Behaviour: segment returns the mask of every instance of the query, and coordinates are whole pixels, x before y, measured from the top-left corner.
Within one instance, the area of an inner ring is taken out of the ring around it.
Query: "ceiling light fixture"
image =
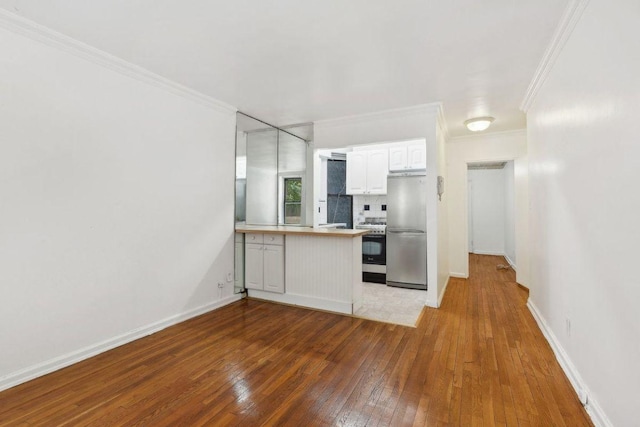
[[[464,122],[465,126],[471,131],[477,132],[478,131],[482,131],[487,129],[495,119],[492,117],[487,116],[485,117],[480,117],[469,119]]]

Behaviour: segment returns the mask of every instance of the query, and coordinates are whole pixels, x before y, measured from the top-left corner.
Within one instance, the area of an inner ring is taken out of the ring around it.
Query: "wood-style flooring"
[[[0,426],[119,426],[140,425],[155,426],[256,425],[435,426],[585,426],[592,425],[525,304],[528,293],[515,284],[513,271],[496,270],[497,264],[506,262],[500,257],[471,255],[469,280],[451,279],[440,310],[426,308],[417,328],[407,327],[246,299],[0,393]]]

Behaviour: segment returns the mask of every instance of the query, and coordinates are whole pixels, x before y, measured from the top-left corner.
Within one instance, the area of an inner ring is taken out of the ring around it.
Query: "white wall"
[[[530,169],[531,221],[531,303],[545,324],[552,343],[564,352],[574,381],[589,397],[588,409],[598,424],[623,426],[638,425],[637,405],[640,400],[640,317],[637,310],[640,297],[640,277],[634,267],[638,262],[640,235],[638,216],[640,209],[640,145],[638,141],[637,119],[640,102],[640,51],[636,41],[640,39],[640,3],[634,0],[620,0],[614,5],[606,0],[591,0],[586,7],[527,113]]]
[[[504,175],[504,215],[505,219],[504,228],[504,253],[507,260],[514,268],[517,268],[516,261],[516,247],[515,230],[516,226],[515,217],[515,212],[516,204],[515,195],[516,189],[515,184],[514,161],[508,161],[503,169]]]
[[[427,254],[439,254],[435,256],[429,256],[427,261],[428,287],[426,304],[437,308],[439,299],[438,290],[443,289],[448,278],[448,271],[438,273],[438,264],[447,265],[446,239],[439,238],[439,203],[437,195],[437,175],[444,172],[445,152],[438,153],[439,140],[439,132],[441,108],[439,104],[429,104],[401,109],[319,121],[314,123],[314,143],[316,149],[339,148],[355,145],[425,138],[427,147],[427,184],[428,188],[427,203]]]
[[[449,256],[451,276],[468,278],[468,246],[467,163],[499,160],[503,161],[514,160],[516,166],[515,183],[516,193],[515,219],[516,256],[520,263],[528,258],[526,242],[528,242],[528,203],[526,190],[527,182],[527,145],[526,130],[509,132],[490,133],[450,139],[447,145],[448,183],[449,203],[448,207],[449,219]],[[528,269],[519,268],[516,272],[516,280],[521,284],[528,286]]]
[[[514,186],[515,190],[514,194],[515,198],[514,203],[514,231],[515,257],[514,262],[516,270],[516,281],[526,287],[530,287],[530,259],[529,246],[530,242],[529,221],[529,165],[527,155],[514,159]]]
[[[445,191],[441,196],[437,203],[437,228],[438,232],[437,251],[438,256],[437,263],[438,306],[440,306],[448,285],[450,268],[449,263],[449,238],[448,207],[447,174],[446,141],[447,135],[444,121],[442,119],[438,121],[436,137],[437,141],[437,175],[444,177]]]
[[[45,43],[0,28],[0,79],[3,87],[0,108],[0,271],[0,389],[14,385],[233,299],[233,282],[226,282],[226,275],[233,272],[234,148],[235,116],[232,109],[213,106],[189,96],[160,88],[164,83],[141,82],[149,77],[123,71],[119,62],[102,61],[114,66],[99,66],[100,54],[84,46],[81,54],[72,44],[56,45],[42,33],[32,36]],[[216,285],[221,280],[226,286],[220,291]]]
[[[505,251],[505,174],[503,169],[468,170],[468,179],[472,193],[467,196],[471,198],[472,213],[470,212],[472,227],[471,232],[473,247],[469,250],[476,254],[504,255]]]

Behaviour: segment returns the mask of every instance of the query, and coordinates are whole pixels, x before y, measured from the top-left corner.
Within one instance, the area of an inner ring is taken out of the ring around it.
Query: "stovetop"
[[[382,218],[366,218],[364,222],[359,223],[355,225],[354,229],[363,229],[370,230],[372,234],[386,234],[386,219]]]

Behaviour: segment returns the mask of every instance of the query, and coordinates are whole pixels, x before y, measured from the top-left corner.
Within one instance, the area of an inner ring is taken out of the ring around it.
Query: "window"
[[[302,177],[293,177],[291,178],[284,178],[284,224],[301,224],[302,194]]]

